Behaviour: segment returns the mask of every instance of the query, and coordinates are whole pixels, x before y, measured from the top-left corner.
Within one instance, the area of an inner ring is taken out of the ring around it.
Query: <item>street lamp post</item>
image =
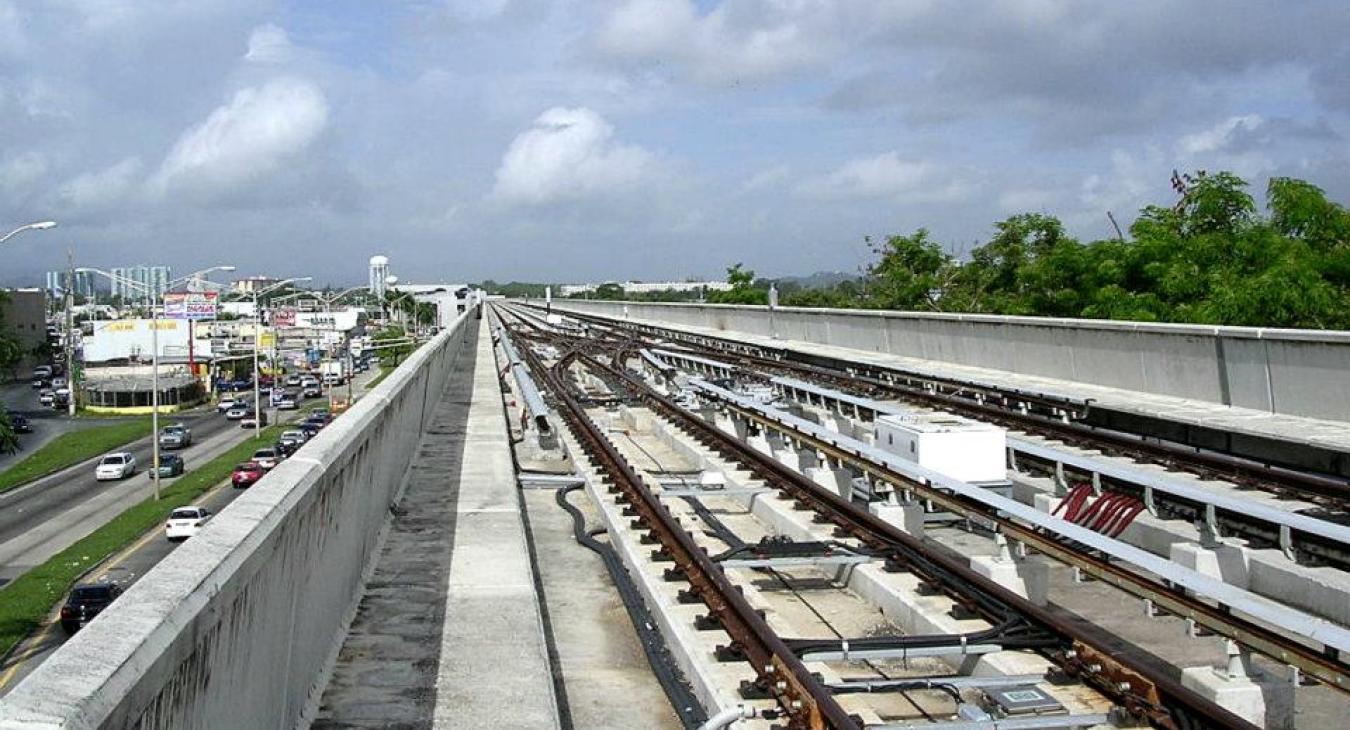
[[[269,292],[299,281],[309,281],[313,277],[295,277],[280,281],[263,289],[254,291],[252,295],[254,310],[254,320],[253,367],[254,397],[254,439],[260,437],[262,415],[260,401],[260,385],[259,352],[261,344],[262,320],[259,305],[259,297]]]
[[[42,221],[24,225],[19,227],[0,237],[0,244],[23,232],[31,230],[46,230],[56,227],[56,222],[52,221]]]

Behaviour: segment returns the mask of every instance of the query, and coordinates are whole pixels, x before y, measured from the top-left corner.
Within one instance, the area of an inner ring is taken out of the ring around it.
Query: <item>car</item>
[[[301,385],[301,376],[297,374],[291,374],[286,378],[285,383],[287,386],[291,386],[293,387]]]
[[[174,423],[162,429],[159,438],[159,444],[162,449],[176,449],[189,447],[192,441],[192,435],[190,429],[182,423]]]
[[[249,461],[238,465],[231,474],[231,481],[234,488],[245,488],[251,486],[263,477],[266,472],[261,466],[254,462]]]
[[[31,386],[36,389],[48,388],[51,383],[50,378],[36,377],[31,380]]]
[[[42,365],[34,368],[31,377],[34,379],[49,379],[53,376],[54,372],[52,367],[48,365]]]
[[[302,390],[302,397],[307,398],[315,398],[323,396],[321,386],[314,384],[304,386]]]
[[[299,449],[302,444],[293,440],[279,439],[273,447],[280,456],[289,457],[295,453]]]
[[[305,375],[301,381],[301,386],[307,388],[312,386],[318,388],[321,384],[319,379],[311,375]]]
[[[53,377],[51,380],[51,387],[54,389],[59,390],[67,387],[68,384],[66,378],[62,377]]]
[[[250,414],[240,420],[240,427],[246,429],[258,429],[267,426],[269,422],[266,411],[257,416]]]
[[[269,471],[277,466],[284,458],[276,449],[270,448],[263,448],[255,451],[251,459],[252,462],[256,463],[265,470]]]
[[[39,402],[45,406],[52,406],[55,401],[55,396],[54,391],[49,388],[43,388],[39,393]]]
[[[311,416],[303,421],[301,425],[311,425],[317,429],[322,429],[328,424],[328,420],[320,417]]]
[[[230,410],[240,406],[244,406],[248,403],[242,399],[224,398],[217,403],[217,409],[219,413],[226,413]]]
[[[299,406],[295,398],[289,395],[285,395],[273,402],[275,406],[278,410],[297,410]]]
[[[12,428],[17,433],[32,433],[32,428],[31,423],[25,415],[15,412],[8,412],[7,415]]]
[[[320,407],[311,409],[306,419],[321,419],[326,423],[332,420],[332,416],[331,411],[327,408]]]
[[[162,453],[159,457],[159,465],[157,471],[159,478],[179,476],[185,472],[185,461],[181,456],[171,453]]]
[[[119,480],[129,477],[135,473],[136,465],[136,457],[129,452],[116,452],[104,456],[96,467],[95,476],[97,481]]]
[[[225,412],[225,417],[229,420],[240,420],[252,415],[253,409],[251,403],[246,404],[239,402]]]
[[[295,440],[302,444],[306,442],[309,438],[307,434],[300,430],[288,430],[281,434],[280,439],[290,439]]]
[[[332,386],[341,385],[343,381],[342,377],[335,373],[326,373],[323,377],[323,382],[325,385]]]
[[[180,541],[196,535],[210,519],[212,514],[210,510],[199,506],[187,506],[173,510],[166,521],[165,530],[167,539],[171,541]]]
[[[322,424],[306,421],[297,424],[297,428],[306,434],[307,438],[312,439],[322,428]]]
[[[94,618],[111,604],[123,591],[116,583],[108,582],[77,585],[72,591],[60,611],[60,623],[67,634],[73,634]]]

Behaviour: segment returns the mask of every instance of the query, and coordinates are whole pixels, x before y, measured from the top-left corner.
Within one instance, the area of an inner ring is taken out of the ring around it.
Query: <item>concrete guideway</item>
[[[474,350],[459,356],[449,388],[438,404],[410,468],[406,490],[395,508],[392,526],[322,699],[314,728],[384,727],[398,725],[444,728],[517,727],[559,727],[559,712],[552,682],[553,675],[527,546],[490,337],[483,319]]]
[[[1350,371],[1350,336],[1343,332],[1287,331],[973,315],[926,315],[921,313],[780,309],[771,315],[766,307],[578,301],[553,302],[553,308],[711,337],[892,368],[1001,389],[1039,393],[1129,414],[1264,439],[1310,444],[1329,451],[1350,453],[1350,390],[1344,379]]]
[[[400,368],[307,445],[308,455],[286,460],[215,519],[211,528],[184,543],[0,702],[0,728],[117,727],[138,725],[169,727],[270,727],[303,725],[316,709],[323,676],[331,665],[379,545],[379,537],[419,439],[448,380],[450,362],[460,349],[475,342],[478,324],[469,313],[412,354]]]

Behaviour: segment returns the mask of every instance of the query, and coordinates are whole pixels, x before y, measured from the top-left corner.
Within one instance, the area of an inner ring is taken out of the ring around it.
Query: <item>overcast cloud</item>
[[[368,256],[383,252],[404,280],[656,278],[717,275],[736,260],[767,275],[855,269],[868,258],[862,239],[926,227],[955,251],[965,251],[1002,217],[1027,210],[1057,214],[1081,238],[1109,236],[1108,209],[1126,224],[1143,204],[1169,201],[1172,169],[1231,169],[1261,186],[1269,175],[1301,176],[1350,202],[1350,4],[1227,0],[1090,3],[1049,0],[847,2],[840,0],[205,0],[0,1],[0,227],[53,217],[61,227],[12,239],[0,252],[0,284],[34,284],[73,247],[80,265],[169,264],[179,271],[232,262],[244,273],[311,275],[320,283],[359,283]]]

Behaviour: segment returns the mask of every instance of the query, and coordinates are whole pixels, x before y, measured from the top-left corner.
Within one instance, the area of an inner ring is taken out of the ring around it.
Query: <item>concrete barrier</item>
[[[306,724],[323,689],[325,678],[356,606],[389,513],[422,434],[449,377],[451,361],[477,338],[477,322],[469,313],[416,352],[373,391],[221,513],[206,530],[185,543],[129,589],[112,608],[89,624],[0,702],[0,728],[290,728]]]
[[[557,309],[748,333],[1034,375],[1299,416],[1350,421],[1350,332],[1282,329],[865,310],[779,308],[771,314],[767,307],[757,306],[555,300]]]

